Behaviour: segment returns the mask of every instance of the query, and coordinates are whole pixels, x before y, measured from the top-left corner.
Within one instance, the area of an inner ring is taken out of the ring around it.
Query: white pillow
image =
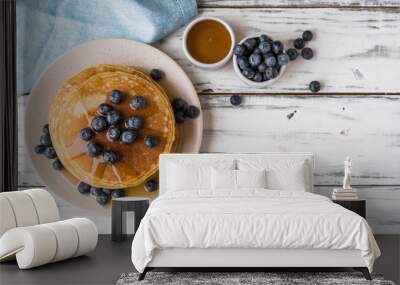
[[[267,188],[267,181],[266,170],[264,169],[258,170],[260,169],[256,169],[252,170],[236,170],[236,176],[237,188]]]
[[[214,190],[222,189],[231,190],[235,190],[236,188],[236,170],[224,169],[220,169],[212,168],[211,173],[211,189]]]
[[[239,170],[261,170],[265,168],[267,176],[267,189],[279,190],[302,191],[307,191],[309,182],[308,175],[308,171],[306,167],[306,161],[302,160],[278,159],[256,159],[252,160],[246,159],[240,159],[237,161]]]

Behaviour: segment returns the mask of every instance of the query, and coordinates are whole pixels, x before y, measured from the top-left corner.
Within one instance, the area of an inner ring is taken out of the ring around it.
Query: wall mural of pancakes
[[[132,66],[102,64],[87,68],[65,81],[54,98],[50,108],[48,123],[43,128],[39,143],[35,148],[35,152],[50,159],[54,170],[59,171],[73,183],[82,195],[91,195],[101,205],[107,205],[111,197],[134,196],[154,197],[158,188],[158,158],[161,153],[178,152],[182,138],[179,126],[187,119],[196,119],[201,112],[197,107],[188,105],[183,99],[178,98],[172,99],[157,82],[163,75],[162,71],[155,69],[149,72],[150,76]]]

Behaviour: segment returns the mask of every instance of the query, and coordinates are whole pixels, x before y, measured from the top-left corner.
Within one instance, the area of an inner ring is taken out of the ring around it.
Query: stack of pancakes
[[[94,187],[112,189],[128,188],[140,185],[158,171],[158,158],[161,153],[168,153],[173,150],[176,130],[173,111],[168,97],[162,87],[141,71],[128,66],[120,65],[99,65],[84,70],[66,81],[54,99],[49,114],[49,127],[53,144],[58,156],[68,173],[72,175],[77,182],[82,181]],[[126,118],[133,115],[141,117],[145,123],[138,133],[138,137],[133,144],[124,144],[119,141],[111,141],[107,139],[105,131],[97,133],[93,141],[100,143],[105,150],[116,151],[121,158],[116,164],[110,165],[104,162],[101,155],[93,158],[86,154],[86,142],[79,138],[80,130],[89,126],[92,119],[98,115],[97,110],[99,105],[103,103],[109,103],[107,97],[111,90],[119,90],[125,95],[122,104],[113,105],[114,109],[118,111]],[[139,110],[130,109],[129,103],[134,95],[144,96],[146,107]],[[144,145],[144,136],[153,136],[158,138],[159,144],[153,148],[149,148]],[[142,190],[137,188],[125,194],[132,195],[144,194]]]

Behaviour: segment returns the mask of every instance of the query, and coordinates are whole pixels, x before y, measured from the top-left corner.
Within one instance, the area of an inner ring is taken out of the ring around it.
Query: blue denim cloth
[[[91,40],[103,38],[124,38],[137,40],[148,43],[154,43],[185,24],[197,14],[197,5],[196,0],[17,0],[17,62],[18,94],[28,93],[33,84],[49,63],[68,50],[80,44]]]

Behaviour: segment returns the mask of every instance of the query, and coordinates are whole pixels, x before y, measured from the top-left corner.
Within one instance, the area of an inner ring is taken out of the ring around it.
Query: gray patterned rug
[[[325,285],[356,285],[360,284],[377,285],[396,285],[392,281],[384,280],[382,276],[378,275],[372,275],[373,281],[366,280],[360,272],[320,272],[316,273],[308,272],[222,272],[148,272],[144,280],[138,281],[138,273],[134,273],[122,274],[116,285],[140,285],[153,284],[162,285],[166,284],[171,285],[201,284],[224,285],[245,285],[249,284],[284,285],[312,284]]]

